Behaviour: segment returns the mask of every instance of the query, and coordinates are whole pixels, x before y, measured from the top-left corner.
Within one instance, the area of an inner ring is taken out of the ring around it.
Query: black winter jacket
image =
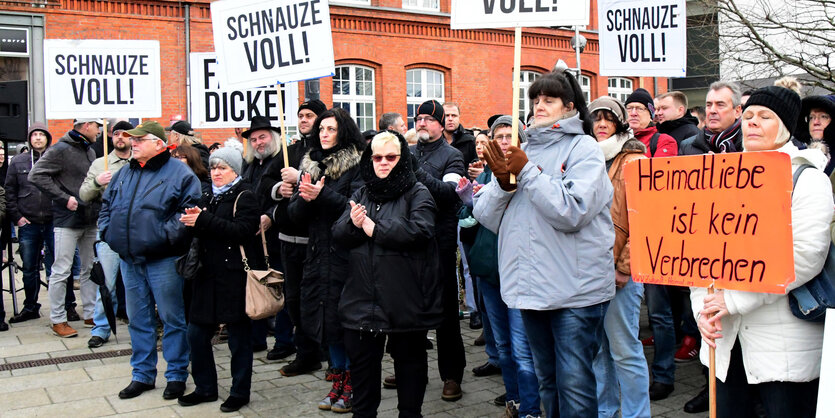
[[[375,222],[373,237],[369,237],[351,222],[349,206],[333,227],[334,238],[340,245],[350,249],[350,272],[339,303],[340,318],[344,328],[370,332],[397,332],[436,329],[442,321],[441,290],[438,250],[434,237],[435,208],[433,199],[427,188],[420,183],[416,183],[397,199],[378,205],[371,200],[365,187],[355,192],[351,199],[367,207],[367,216]]]
[[[674,138],[679,145],[686,139],[691,137],[699,133],[698,124],[698,119],[688,113],[681,118],[663,122],[657,125],[658,132],[661,133],[667,134]]]
[[[277,224],[278,232],[289,236],[298,237],[307,237],[308,233],[306,225],[292,221],[287,213],[287,209],[290,199],[282,199],[277,202],[270,214],[273,222]],[[273,188],[277,183],[281,182],[281,171],[284,167],[283,150],[274,157],[270,163],[264,170],[261,181],[256,189],[256,193],[260,196],[270,196]],[[309,151],[308,145],[309,141],[308,137],[303,137],[299,141],[287,147],[288,155],[288,160],[290,167],[298,168],[304,155]]]
[[[42,155],[36,151],[32,150],[12,157],[5,180],[5,185],[8,219],[15,224],[23,217],[35,224],[44,224],[52,221],[52,214],[51,199],[43,192],[28,180],[28,176],[33,166]]]
[[[309,202],[305,201],[297,191],[291,198],[287,209],[290,220],[307,226],[309,239],[304,266],[301,293],[301,315],[308,320],[303,323],[310,335],[318,341],[328,344],[341,341],[342,336],[337,313],[338,302],[348,271],[348,251],[337,247],[333,241],[331,228],[347,206],[349,198],[363,183],[358,164],[360,156],[356,148],[348,147],[335,152],[322,161],[327,167],[324,174],[316,161],[310,159],[310,151],[303,158],[300,166],[301,172],[311,174],[312,181],[316,181],[324,175],[325,183],[317,198]]]
[[[79,196],[79,190],[90,166],[96,158],[95,153],[89,146],[80,134],[75,131],[70,131],[61,138],[59,142],[50,147],[32,168],[27,179],[38,188],[52,200],[53,225],[57,227],[82,228],[95,225],[100,206],[98,202],[84,202]],[[78,203],[77,209],[73,212],[66,207],[70,197],[74,197]]]
[[[410,150],[416,157],[420,166],[414,171],[418,181],[424,184],[430,192],[436,203],[438,210],[438,215],[436,221],[436,237],[440,251],[453,250],[457,247],[457,212],[461,202],[455,191],[458,180],[466,175],[466,167],[461,153],[441,139],[429,143],[420,142],[416,145],[411,146]]]
[[[193,228],[187,227],[199,241],[199,249],[201,268],[193,285],[189,319],[195,323],[206,324],[233,323],[247,318],[245,311],[246,276],[239,245],[244,246],[249,266],[254,269],[263,269],[265,264],[260,239],[256,234],[259,228],[260,210],[256,199],[246,183],[241,181],[225,193],[215,196],[211,193],[201,196],[200,207],[205,208],[198,217]],[[237,199],[237,209],[233,218],[233,208]]]
[[[478,158],[475,148],[475,139],[471,131],[464,129],[460,123],[458,127],[452,134],[453,139],[450,145],[461,152],[465,166],[465,168],[471,163],[479,159]]]
[[[134,159],[125,167],[116,172],[104,193],[98,225],[103,240],[126,262],[136,263],[182,255],[187,251],[190,241],[186,228],[179,219],[186,209],[197,205],[201,196],[199,180],[187,165],[171,159],[169,152],[164,151],[148,160],[143,167]]]

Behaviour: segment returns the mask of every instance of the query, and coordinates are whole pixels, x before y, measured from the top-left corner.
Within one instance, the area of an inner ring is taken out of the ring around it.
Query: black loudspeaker
[[[6,141],[25,142],[27,138],[28,122],[28,90],[27,81],[12,81],[0,82],[0,140]]]

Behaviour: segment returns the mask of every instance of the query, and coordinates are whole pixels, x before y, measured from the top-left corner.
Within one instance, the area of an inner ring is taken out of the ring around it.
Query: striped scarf
[[[712,151],[716,153],[735,152],[739,152],[743,151],[741,145],[741,118],[739,118],[728,128],[717,134],[711,134],[705,129],[705,135]]]

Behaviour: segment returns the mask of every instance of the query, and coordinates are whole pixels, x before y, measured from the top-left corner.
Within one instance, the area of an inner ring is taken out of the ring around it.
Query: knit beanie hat
[[[629,95],[625,102],[625,106],[631,103],[639,103],[645,106],[649,110],[651,118],[654,118],[655,113],[654,102],[652,97],[647,90],[642,88],[638,88]]]
[[[243,159],[240,152],[232,147],[224,147],[218,149],[210,155],[210,165],[213,160],[220,160],[226,164],[235,171],[238,175],[241,175]]]
[[[316,99],[312,100],[306,101],[299,105],[298,110],[299,111],[306,109],[311,111],[317,115],[320,115],[327,110],[326,106],[321,100]]]
[[[768,86],[754,91],[747,101],[743,109],[753,105],[758,105],[766,107],[773,111],[781,120],[790,133],[794,133],[801,109],[801,100],[798,94],[791,90],[782,87],[772,86]]]
[[[627,119],[625,106],[617,99],[609,96],[601,96],[590,103],[588,107],[588,112],[591,116],[596,110],[607,110],[613,113],[620,122],[620,123],[625,124]]]
[[[430,100],[421,104],[417,110],[415,117],[423,114],[432,116],[435,119],[442,125],[444,124],[444,110],[442,105],[438,101],[434,100]]]
[[[502,115],[495,119],[490,129],[492,133],[501,125],[512,126],[512,116],[506,115]],[[525,143],[527,140],[524,124],[520,122],[518,126],[518,135],[519,143]]]

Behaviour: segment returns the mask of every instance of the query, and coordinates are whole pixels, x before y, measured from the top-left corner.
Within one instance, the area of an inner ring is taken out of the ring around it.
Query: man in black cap
[[[436,203],[438,211],[435,228],[440,257],[441,273],[443,284],[443,309],[444,321],[437,331],[438,365],[440,376],[444,382],[442,400],[455,401],[462,397],[461,383],[466,362],[458,315],[458,283],[456,271],[457,225],[457,211],[461,203],[455,191],[458,180],[467,175],[462,153],[443,140],[445,118],[443,105],[434,100],[423,102],[418,108],[414,120],[419,144],[410,147],[413,157],[412,162],[417,179],[429,189]]]
[[[303,320],[300,313],[300,287],[308,238],[307,228],[290,221],[287,212],[287,203],[298,183],[299,173],[297,169],[303,156],[309,150],[313,125],[317,117],[327,109],[325,104],[319,100],[310,100],[300,104],[298,114],[298,128],[302,139],[287,147],[289,166],[285,167],[282,155],[278,154],[266,169],[257,191],[258,196],[270,196],[273,200],[278,202],[271,215],[278,228],[278,237],[281,243],[281,259],[284,272],[285,309],[295,327],[294,348],[276,347],[267,354],[267,360],[278,360],[296,352],[296,358],[279,370],[283,376],[293,376],[309,373],[321,368],[319,344],[303,332],[304,328],[301,324]]]

